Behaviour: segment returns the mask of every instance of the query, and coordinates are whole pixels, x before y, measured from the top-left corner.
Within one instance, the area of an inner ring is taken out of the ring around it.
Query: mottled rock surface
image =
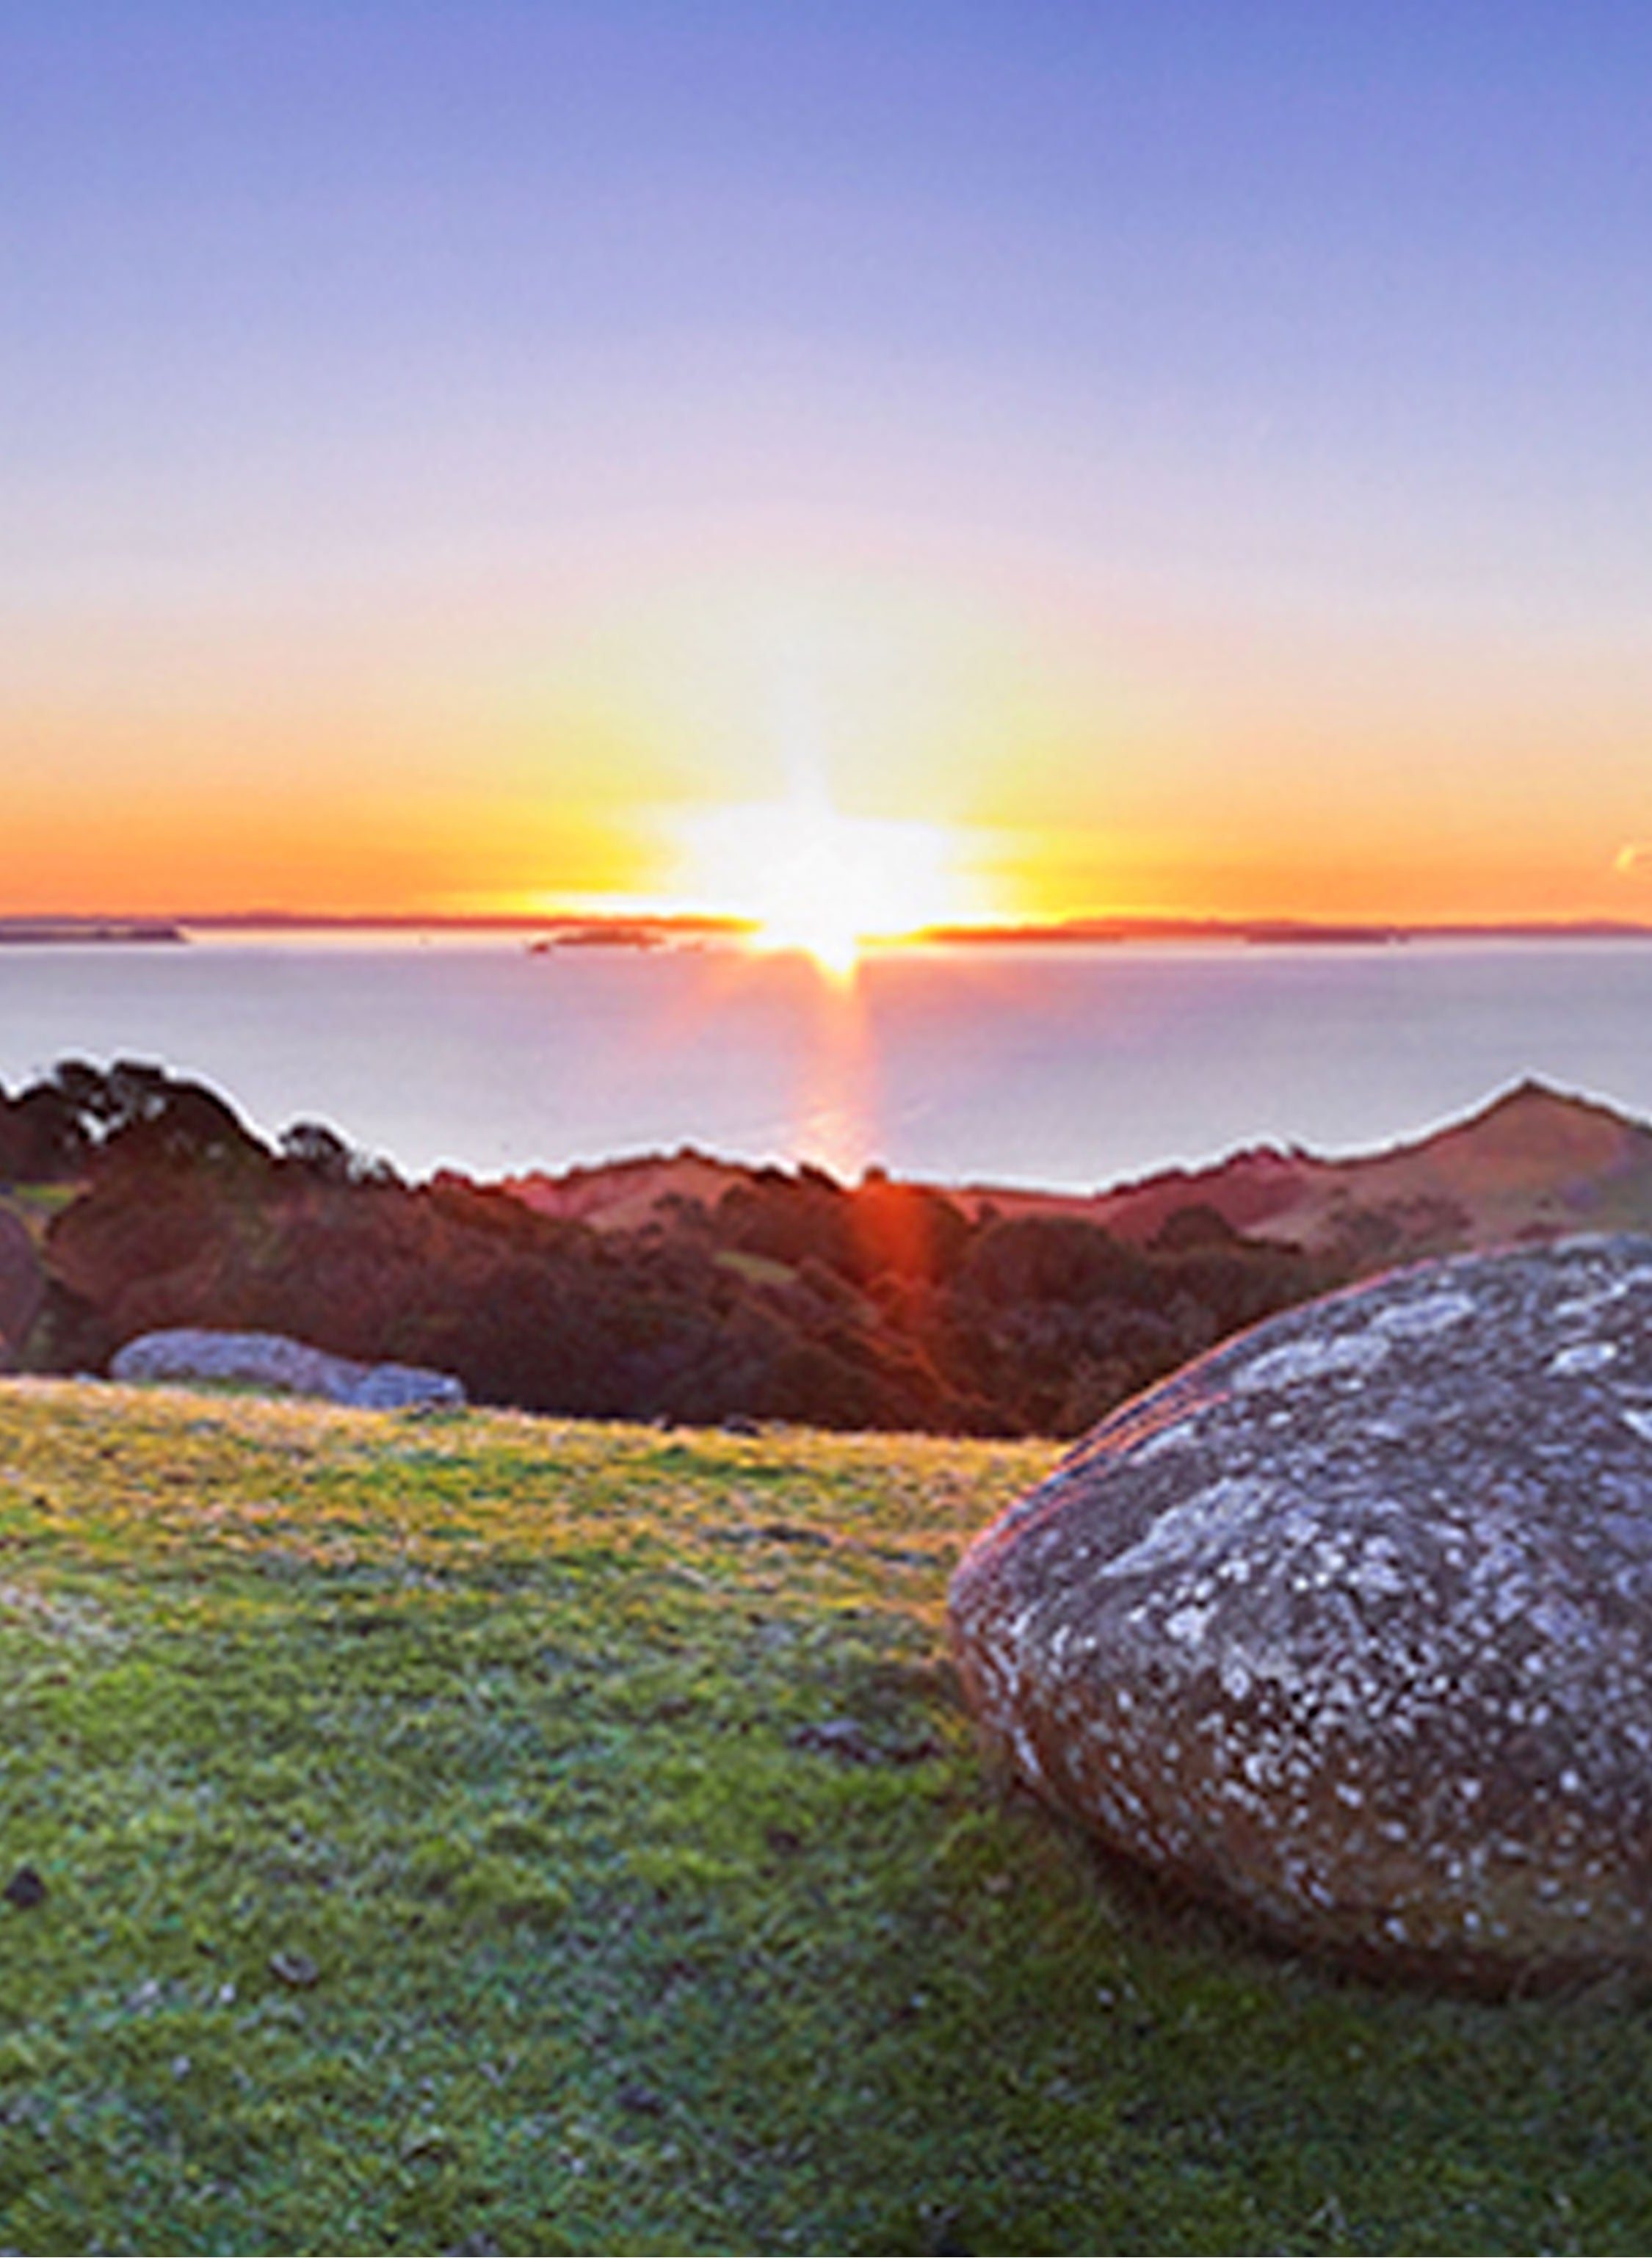
[[[463,1405],[465,1389],[456,1378],[425,1369],[387,1363],[370,1365],[326,1353],[278,1334],[177,1328],[142,1335],[124,1346],[110,1360],[110,1377],[124,1381],[201,1380],[238,1382],[263,1388],[311,1396],[358,1408],[396,1409],[417,1405]]]
[[[951,1588],[954,1640],[971,1703],[1031,1786],[1161,1874],[1239,1909],[1286,1939],[1411,1972],[1499,1980],[1652,1963],[1652,1239],[1619,1237],[1446,1262],[1398,1274],[1273,1319],[1115,1413],[969,1550]]]

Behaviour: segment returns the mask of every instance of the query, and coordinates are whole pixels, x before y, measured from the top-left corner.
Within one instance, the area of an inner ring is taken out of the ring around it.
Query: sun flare
[[[693,891],[750,922],[754,945],[766,950],[800,950],[833,976],[847,976],[869,941],[903,938],[960,912],[961,894],[951,835],[941,825],[843,816],[820,793],[796,792],[785,800],[733,806],[693,819],[683,827]]]

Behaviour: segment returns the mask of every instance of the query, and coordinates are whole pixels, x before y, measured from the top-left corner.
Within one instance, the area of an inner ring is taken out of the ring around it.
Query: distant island
[[[0,919],[0,946],[35,947],[65,945],[180,945],[187,943],[188,934],[178,924],[153,921],[119,922],[65,920],[20,923]]]
[[[564,950],[596,948],[646,951],[668,948],[674,938],[657,926],[645,922],[602,920],[558,927],[528,944],[530,955],[547,955]]]

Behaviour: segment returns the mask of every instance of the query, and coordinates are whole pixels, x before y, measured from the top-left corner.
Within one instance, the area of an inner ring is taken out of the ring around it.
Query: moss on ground
[[[0,2242],[17,2251],[1626,2249],[1652,2247],[1652,2038],[1643,2002],[1622,1989],[1492,2004],[1382,1990],[1254,1947],[1209,1915],[1166,1907],[1099,1868],[1081,1842],[985,1777],[943,1658],[943,1584],[963,1540],[1048,1463],[1038,1447],[657,1432],[473,1415],[415,1419],[230,1397],[27,1382],[0,1387],[0,1881],[38,1874],[0,1904]]]

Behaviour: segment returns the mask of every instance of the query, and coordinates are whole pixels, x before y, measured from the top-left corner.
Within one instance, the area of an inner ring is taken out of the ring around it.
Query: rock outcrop
[[[191,1381],[235,1382],[278,1392],[320,1397],[341,1405],[377,1409],[462,1405],[467,1397],[457,1379],[426,1369],[391,1363],[368,1364],[335,1355],[278,1334],[178,1327],[142,1335],[124,1345],[110,1360],[110,1377],[120,1381]]]
[[[965,1556],[950,1593],[954,1644],[972,1705],[1033,1788],[1161,1875],[1240,1910],[1285,1939],[1406,1972],[1499,1982],[1652,1963],[1652,1239],[1594,1238],[1405,1271],[1273,1318],[1114,1413]]]

